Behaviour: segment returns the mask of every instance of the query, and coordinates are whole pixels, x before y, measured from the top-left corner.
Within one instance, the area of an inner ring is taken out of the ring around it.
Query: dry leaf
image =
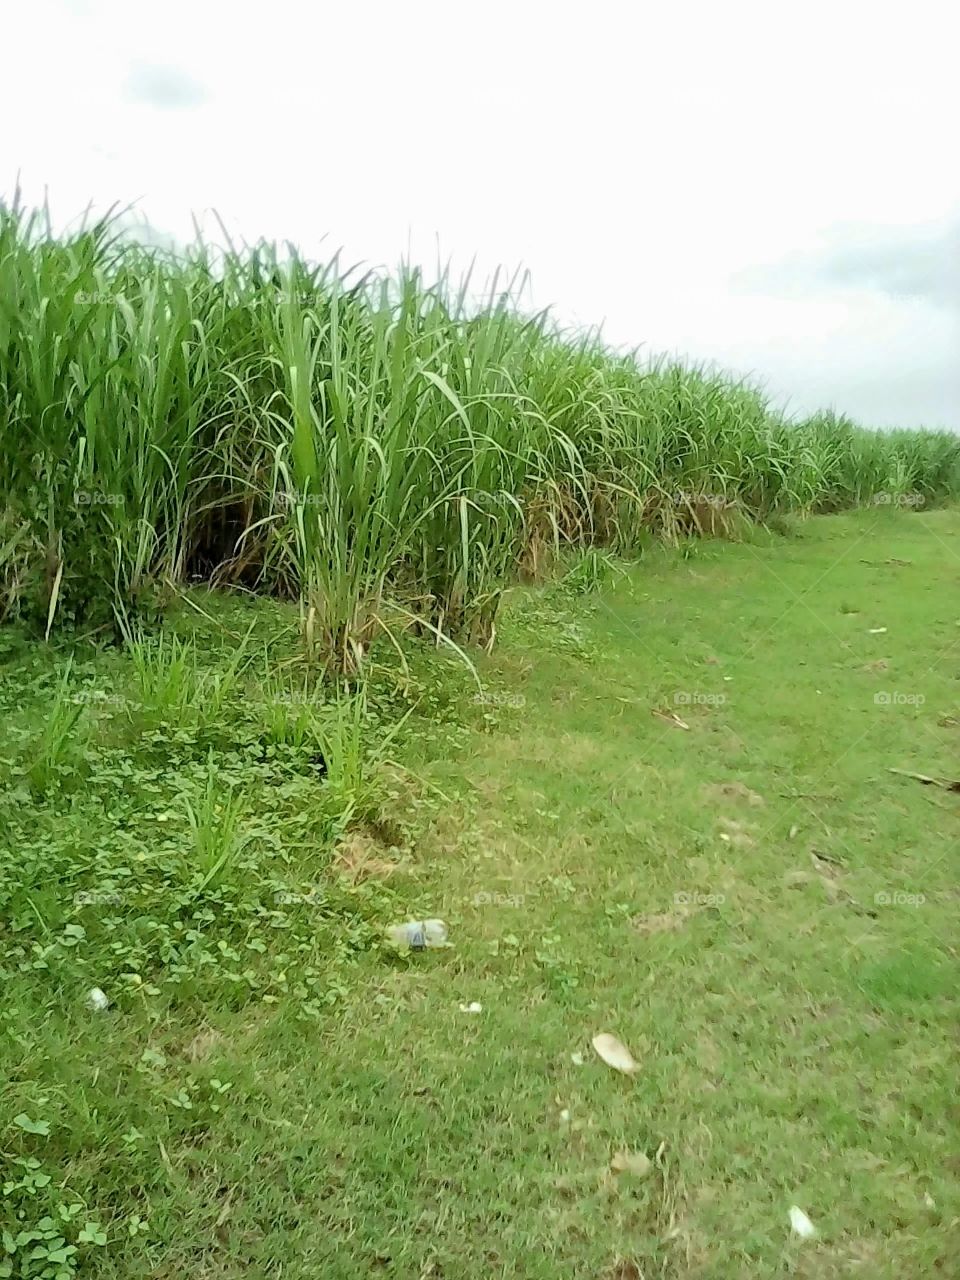
[[[889,772],[916,780],[925,785],[933,785],[952,792],[960,792],[960,780],[955,780],[944,778],[939,778],[923,774],[894,768],[889,768]]]
[[[608,1065],[624,1074],[632,1074],[640,1070],[639,1066],[623,1043],[610,1033],[600,1033],[593,1038],[592,1044],[599,1057]]]
[[[842,897],[846,897],[845,893],[834,880],[821,874],[820,880],[827,897],[833,902],[837,902]]]
[[[844,865],[841,860],[819,850],[811,848],[810,852],[811,862],[817,871],[835,879],[841,872]]]
[[[654,708],[651,713],[656,717],[673,726],[688,731],[691,727],[674,712]]]

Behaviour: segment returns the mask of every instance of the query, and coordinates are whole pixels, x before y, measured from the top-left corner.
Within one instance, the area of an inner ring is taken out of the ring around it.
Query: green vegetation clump
[[[958,693],[955,585],[960,512],[874,509],[809,520],[788,538],[758,529],[735,544],[690,538],[631,565],[595,548],[566,558],[549,587],[511,591],[500,614],[498,645],[467,668],[451,653],[402,636],[376,650],[347,688],[306,662],[295,603],[197,588],[172,605],[160,628],[116,646],[81,642],[69,632],[42,645],[19,623],[0,631],[0,1277],[21,1280],[443,1278],[732,1280],[779,1275],[824,1279],[955,1276],[960,1216],[955,1107]],[[440,917],[452,945],[416,953],[392,945],[390,925]],[[593,1051],[598,1034],[616,1035],[640,1067],[620,1075]],[[790,1207],[809,1215],[816,1238],[791,1234]]]
[[[595,335],[570,336],[544,315],[523,315],[512,282],[492,286],[479,302],[469,280],[428,282],[413,268],[386,279],[307,263],[293,248],[214,249],[199,242],[180,257],[130,242],[109,218],[57,238],[46,216],[14,205],[0,210],[0,616],[21,616],[45,632],[68,622],[92,631],[123,617],[150,617],[189,579],[298,599],[309,652],[344,672],[355,671],[380,632],[399,623],[470,643],[490,643],[503,589],[519,574],[535,578],[563,544],[633,554],[651,532],[673,542],[692,533],[731,534],[743,522],[876,503],[929,505],[960,490],[960,440],[944,432],[869,432],[829,413],[795,425],[773,411],[759,390],[715,371],[615,353]]]

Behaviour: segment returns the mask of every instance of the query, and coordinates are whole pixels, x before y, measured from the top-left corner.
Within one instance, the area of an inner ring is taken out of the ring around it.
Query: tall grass
[[[71,621],[92,629],[162,607],[167,596],[191,579],[298,597],[309,650],[344,672],[356,670],[390,614],[437,634],[489,644],[502,591],[518,572],[535,578],[563,542],[631,551],[650,530],[665,537],[715,529],[727,510],[761,521],[775,513],[829,511],[876,501],[937,502],[960,492],[960,438],[932,431],[873,433],[829,413],[795,425],[772,410],[758,389],[707,369],[613,353],[594,335],[567,335],[545,315],[526,317],[516,305],[515,281],[496,281],[477,303],[469,279],[428,281],[407,266],[388,279],[307,263],[292,249],[195,246],[180,258],[126,241],[109,217],[57,238],[46,216],[0,205],[0,613],[31,616],[42,630]]]

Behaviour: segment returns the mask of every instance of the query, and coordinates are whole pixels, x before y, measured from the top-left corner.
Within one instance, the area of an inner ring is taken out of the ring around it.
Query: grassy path
[[[77,998],[99,972],[132,968],[130,930],[111,933],[87,915],[75,951],[47,951],[46,968],[29,966],[45,942],[20,901],[0,937],[8,969],[0,1133],[7,1162],[34,1156],[54,1179],[33,1198],[52,1196],[103,1224],[107,1244],[79,1244],[79,1275],[220,1276],[586,1279],[955,1275],[960,1246],[955,1043],[957,1006],[957,843],[960,796],[889,771],[960,778],[960,514],[881,512],[814,520],[792,537],[661,552],[581,598],[568,586],[520,599],[507,611],[498,648],[481,664],[486,699],[478,706],[462,673],[429,658],[410,677],[430,695],[392,743],[379,819],[341,848],[350,876],[324,870],[303,778],[272,787],[239,747],[214,746],[219,769],[252,781],[250,820],[295,878],[337,881],[342,922],[302,901],[281,928],[227,893],[210,908],[208,978],[168,989],[148,974],[110,986],[111,1010],[95,1016]],[[93,782],[32,818],[37,841],[114,844],[169,807],[169,728],[93,755]],[[389,916],[444,916],[454,947],[405,959],[370,943]],[[105,761],[131,760],[139,802],[103,804],[95,840],[88,800]],[[14,727],[30,724],[30,696],[49,678],[18,648],[4,668],[19,691]],[[601,1064],[589,1043],[598,1031],[615,1032],[641,1063],[632,1079]],[[791,1240],[787,1212],[796,1203],[819,1228],[817,1242]],[[645,1153],[653,1163],[644,1177],[611,1168],[617,1152]],[[33,898],[50,934],[66,924],[40,883]],[[92,667],[122,688],[124,658],[104,656]],[[408,830],[398,849],[374,840],[395,817]],[[50,1135],[24,1133],[14,1115],[47,1116]],[[192,941],[177,934],[166,964],[186,963]],[[184,788],[203,778],[197,763],[175,770]],[[232,980],[249,963],[271,982]],[[31,1198],[21,1189],[6,1198],[11,1213]],[[18,739],[6,762],[15,788]]]

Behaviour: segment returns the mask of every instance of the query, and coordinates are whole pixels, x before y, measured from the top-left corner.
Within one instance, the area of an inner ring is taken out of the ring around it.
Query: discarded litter
[[[468,1003],[460,1003],[459,1008],[462,1013],[473,1014],[478,1014],[482,1012],[482,1007],[481,1003],[475,1001]]]
[[[632,1056],[628,1049],[614,1036],[608,1033],[601,1033],[593,1038],[592,1044],[599,1057],[608,1065],[624,1074],[632,1074],[639,1070],[639,1065]]]
[[[793,1233],[805,1239],[814,1238],[817,1234],[817,1230],[807,1215],[798,1206],[791,1206],[789,1210],[789,1218]]]
[[[572,1064],[579,1067],[584,1065],[584,1055],[580,1052],[571,1052],[570,1057]]]
[[[109,1000],[104,991],[98,987],[94,987],[87,993],[86,1002],[89,1007],[96,1011],[105,1011],[109,1006]]]
[[[397,947],[406,947],[413,951],[447,946],[448,931],[445,922],[440,919],[427,919],[420,921],[409,921],[390,926],[387,931],[388,937]]]

